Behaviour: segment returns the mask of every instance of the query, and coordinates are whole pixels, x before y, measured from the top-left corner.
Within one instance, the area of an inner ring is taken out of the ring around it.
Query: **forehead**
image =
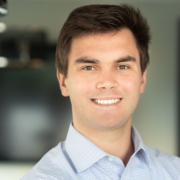
[[[126,28],[123,29],[115,32],[101,33],[89,34],[76,38],[72,40],[71,49],[68,58],[70,63],[78,58],[83,57],[87,57],[99,59],[99,60],[114,59],[120,58],[122,56],[132,56],[136,58],[138,61],[139,57],[139,53],[138,50],[134,36],[130,30]]]

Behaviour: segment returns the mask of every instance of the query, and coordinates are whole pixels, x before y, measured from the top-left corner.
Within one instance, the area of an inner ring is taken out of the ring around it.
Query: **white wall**
[[[146,91],[141,97],[140,102],[134,116],[133,123],[140,133],[144,141],[148,146],[159,149],[165,152],[176,155],[178,154],[178,126],[177,128],[178,120],[178,111],[177,107],[178,103],[177,96],[177,84],[180,82],[177,76],[178,66],[177,68],[178,60],[178,32],[178,23],[180,20],[180,2],[176,1],[150,1],[136,1],[134,0],[132,4],[139,7],[148,20],[151,28],[152,36],[152,43],[150,47],[150,64],[148,68],[148,73]],[[28,0],[24,1],[18,0],[8,1],[9,7],[9,15],[1,19],[2,22],[6,22],[10,26],[28,26],[34,24],[47,29],[49,33],[51,41],[56,41],[61,27],[70,11],[76,7],[87,4],[91,4],[86,1],[66,1],[46,0],[32,1]],[[95,0],[90,3],[104,3],[119,4],[121,1],[110,0],[112,1]],[[29,166],[22,171],[19,175],[25,173]],[[10,169],[14,167],[4,165]],[[18,171],[16,168],[16,173],[20,172],[21,167]],[[1,174],[0,172],[0,179],[4,179]],[[1,163],[0,170],[4,166]],[[125,2],[131,2],[130,0]]]
[[[178,103],[177,94],[178,96],[177,85],[179,84],[178,73],[178,69],[177,65],[180,57],[178,57],[180,47],[178,47],[178,32],[178,24],[180,21],[180,3],[168,4],[162,4],[150,4],[141,6],[143,11],[147,16],[150,23],[151,28],[153,37],[152,42],[150,49],[150,65],[148,68],[148,74],[146,90],[144,95],[142,95],[140,103],[136,112],[134,116],[134,124],[137,128],[142,136],[146,144],[151,147],[156,148],[168,153],[176,155],[178,154],[178,133]]]

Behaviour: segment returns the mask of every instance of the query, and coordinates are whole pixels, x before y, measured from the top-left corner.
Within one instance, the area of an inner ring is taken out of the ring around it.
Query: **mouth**
[[[110,105],[118,103],[121,99],[122,101],[122,98],[118,98],[114,99],[109,99],[105,100],[99,99],[93,99],[91,100],[98,104],[105,105]]]

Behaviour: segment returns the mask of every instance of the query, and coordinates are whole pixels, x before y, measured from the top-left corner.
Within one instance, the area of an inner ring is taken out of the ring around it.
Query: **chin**
[[[125,123],[123,120],[112,119],[112,116],[111,118],[107,118],[106,116],[106,118],[98,120],[96,121],[99,122],[98,125],[99,129],[106,130],[112,130],[117,129],[122,127]]]

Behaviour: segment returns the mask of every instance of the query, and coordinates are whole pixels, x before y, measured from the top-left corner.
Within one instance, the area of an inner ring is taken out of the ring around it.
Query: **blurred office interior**
[[[56,70],[54,65],[56,42],[61,28],[68,15],[74,8],[85,5],[92,4],[118,4],[126,2],[139,8],[148,20],[150,25],[152,37],[152,42],[150,46],[150,62],[147,73],[147,83],[145,93],[141,95],[140,101],[133,117],[133,124],[139,131],[145,144],[153,148],[178,156],[180,155],[180,135],[179,90],[180,46],[180,0],[128,0],[124,1],[118,0],[60,0],[8,0],[7,5],[8,13],[0,17],[0,179],[18,179],[30,169],[46,152],[65,139],[69,124],[72,120],[70,101],[68,97],[62,97],[56,77]]]

